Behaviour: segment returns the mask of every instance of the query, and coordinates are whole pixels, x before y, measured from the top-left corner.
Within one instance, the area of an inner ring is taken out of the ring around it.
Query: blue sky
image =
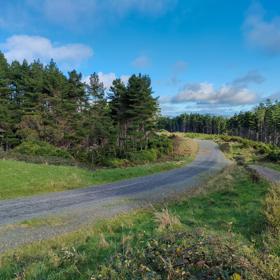
[[[279,66],[280,62],[280,2],[275,0],[258,1],[244,0],[76,0],[0,0],[0,48],[9,60],[25,58],[30,61],[38,58],[46,64],[52,57],[65,72],[73,68],[81,72],[86,80],[87,76],[93,72],[98,72],[105,85],[109,87],[113,78],[120,77],[126,82],[128,76],[134,73],[143,73],[151,75],[155,97],[159,95],[163,115],[176,115],[183,112],[195,112],[230,115],[241,110],[249,109],[267,97],[280,98]]]

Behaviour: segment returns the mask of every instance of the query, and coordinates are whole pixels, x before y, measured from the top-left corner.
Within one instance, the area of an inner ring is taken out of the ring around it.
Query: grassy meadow
[[[172,154],[167,156],[159,161],[134,166],[114,168],[101,168],[94,170],[85,169],[77,167],[67,166],[59,166],[44,164],[39,164],[27,163],[22,161],[8,160],[0,160],[0,199],[8,199],[45,193],[61,191],[84,187],[91,185],[96,185],[113,182],[125,179],[147,175],[180,167],[192,161],[195,155],[197,148],[194,142],[184,137],[177,137],[174,141],[174,150]]]
[[[107,221],[71,234],[64,235],[52,240],[34,244],[4,255],[1,260],[0,279],[14,279],[15,275],[19,279],[147,279],[228,279],[232,280],[249,279],[279,279],[280,241],[278,235],[280,228],[279,217],[275,216],[276,211],[280,211],[280,195],[278,191],[278,200],[275,200],[275,191],[267,182],[260,180],[256,181],[241,167],[234,166],[228,169],[199,189],[179,200],[153,209],[142,210]]]

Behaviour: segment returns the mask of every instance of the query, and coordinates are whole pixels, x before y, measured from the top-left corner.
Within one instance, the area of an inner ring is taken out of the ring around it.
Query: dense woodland
[[[87,84],[82,81],[82,75],[74,70],[66,75],[60,71],[55,62],[51,61],[48,65],[44,65],[38,60],[30,64],[26,61],[21,62],[15,61],[9,64],[2,53],[0,53],[0,140],[2,148],[6,151],[17,147],[23,143],[47,143],[71,153],[76,159],[98,161],[105,157],[126,157],[129,152],[140,151],[151,148],[157,136],[154,132],[156,119],[158,112],[158,101],[152,95],[151,81],[149,77],[144,75],[132,75],[126,85],[121,79],[116,79],[110,89],[106,90],[104,86],[100,81],[98,75],[94,72],[90,77],[90,82]]]
[[[262,103],[253,110],[246,112],[241,112],[229,118],[217,116],[194,114],[182,114],[174,118],[162,117],[159,122],[159,128],[173,132],[177,131],[184,132],[190,132],[212,134],[222,134],[226,133],[230,135],[245,137],[252,140],[265,142],[266,143],[280,146],[280,102],[276,101],[272,102],[268,99],[266,103]]]
[[[156,128],[165,129],[172,132],[176,131],[215,134],[225,134],[239,136],[280,146],[280,101],[262,103],[252,111],[239,113],[229,118],[217,116],[194,114],[183,114],[174,118],[160,117],[157,99],[153,95],[150,78],[145,75],[132,75],[126,84],[120,79],[114,80],[110,89],[106,89],[95,72],[91,75],[89,83],[84,83],[81,74],[74,70],[65,75],[52,60],[47,66],[38,61],[31,63],[14,61],[9,64],[2,53],[0,53],[0,149],[7,151],[15,149],[31,151],[35,145],[44,146],[47,151],[51,146],[59,148],[62,156],[64,151],[79,161],[101,162],[107,158],[127,158],[136,155],[132,153],[156,149],[164,152],[170,150],[170,142],[156,134]]]

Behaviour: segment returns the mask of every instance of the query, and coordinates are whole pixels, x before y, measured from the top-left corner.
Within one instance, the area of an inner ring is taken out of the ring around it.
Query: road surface
[[[199,143],[199,150],[195,159],[193,162],[184,167],[148,176],[125,180],[114,183],[99,186],[95,186],[74,190],[35,196],[19,199],[0,201],[0,251],[4,251],[9,248],[34,241],[44,239],[59,234],[77,229],[98,219],[102,219],[108,217],[137,208],[146,204],[161,201],[184,192],[192,188],[199,186],[206,181],[209,177],[214,175],[225,167],[231,163],[226,159],[216,143],[206,140],[197,140]],[[63,217],[64,223],[56,225],[43,224],[34,228],[22,226],[22,221],[33,219],[43,220],[52,216],[59,217]]]
[[[267,167],[262,166],[258,165],[250,165],[249,167],[254,170],[262,177],[264,177],[264,178],[272,183],[280,183],[280,172]]]

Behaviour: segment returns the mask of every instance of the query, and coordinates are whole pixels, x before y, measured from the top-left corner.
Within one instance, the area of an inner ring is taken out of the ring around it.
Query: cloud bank
[[[9,62],[16,60],[21,62],[25,59],[29,62],[39,59],[43,62],[46,63],[53,59],[58,62],[61,62],[69,65],[79,63],[82,61],[87,59],[93,55],[93,50],[89,47],[85,45],[81,44],[68,44],[60,45],[53,43],[47,38],[39,36],[18,35],[14,35],[6,39],[6,41],[0,44],[0,46]]]
[[[265,78],[257,71],[250,71],[243,76],[239,77],[235,79],[231,82],[216,88],[213,84],[207,82],[195,83],[189,83],[184,85],[177,95],[170,98],[166,98],[161,100],[162,103],[179,104],[187,104],[191,103],[195,104],[196,108],[204,108],[213,106],[217,108],[222,107],[243,106],[250,105],[254,104],[260,100],[256,93],[248,88],[250,84],[260,84],[264,82]]]
[[[233,106],[240,105],[251,104],[256,102],[257,98],[255,93],[246,88],[242,88],[236,87],[232,85],[224,85],[219,88],[215,89],[213,85],[205,82],[206,83],[194,83],[185,85],[181,92],[170,100],[174,103],[195,102],[199,104],[218,104],[235,105]]]

